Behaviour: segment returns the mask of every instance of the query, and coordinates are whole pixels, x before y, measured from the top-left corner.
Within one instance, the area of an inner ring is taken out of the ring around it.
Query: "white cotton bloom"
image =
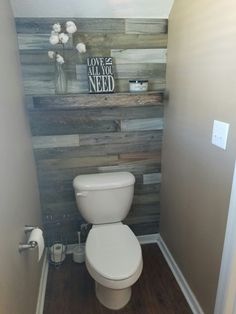
[[[60,33],[59,36],[59,38],[60,42],[64,44],[68,42],[69,38],[69,36],[68,35],[64,33]]]
[[[77,30],[77,28],[74,22],[72,21],[67,21],[66,24],[66,31],[70,34],[72,34],[76,32]]]
[[[59,64],[63,64],[64,62],[64,58],[59,54],[57,54],[56,59],[56,60]]]
[[[53,45],[55,45],[59,43],[59,38],[58,34],[52,34],[49,39],[49,42]]]
[[[86,47],[84,43],[78,43],[76,46],[77,51],[80,53],[85,53],[86,51]]]
[[[55,55],[55,52],[53,51],[48,51],[48,57],[51,59],[53,59]]]
[[[61,25],[59,23],[55,23],[52,27],[53,31],[57,32],[58,34],[61,30]]]

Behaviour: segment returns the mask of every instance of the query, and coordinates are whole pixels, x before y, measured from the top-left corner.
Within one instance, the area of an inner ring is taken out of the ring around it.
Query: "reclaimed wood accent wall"
[[[72,39],[75,44],[80,40],[84,42],[87,48],[87,53],[79,56],[72,48],[70,43],[66,48],[66,60],[65,67],[68,79],[68,93],[88,93],[86,57],[99,56],[103,57],[112,56],[114,59],[114,65],[116,92],[124,92],[128,91],[128,81],[131,79],[149,79],[149,89],[154,91],[165,88],[166,49],[167,47],[167,19],[83,19],[72,19],[78,27],[78,34]],[[49,42],[49,37],[53,23],[58,22],[62,23],[71,19],[59,18],[58,19],[52,18],[16,18],[16,26],[20,51],[21,62],[23,67],[23,73],[24,85],[26,94],[36,95],[43,94],[54,94],[54,64],[48,60],[47,51],[55,48]]]
[[[167,20],[151,19],[147,20],[139,19],[74,19],[80,31],[79,36],[86,44],[88,48],[87,56],[114,56],[116,84],[118,93],[102,95],[92,95],[86,94],[88,88],[85,61],[86,56],[80,59],[73,59],[66,67],[69,78],[69,95],[55,95],[53,81],[54,69],[47,57],[47,50],[52,48],[47,41],[52,24],[65,19],[33,19],[17,18],[16,21],[24,82],[29,118],[33,140],[33,144],[38,174],[44,225],[48,244],[61,239],[68,243],[77,243],[77,232],[84,222],[76,206],[72,182],[73,178],[79,174],[122,171],[131,171],[136,177],[134,201],[130,212],[125,221],[138,235],[158,232],[159,218],[159,196],[161,177],[161,166],[160,162],[163,122],[162,92],[165,86],[165,65],[167,38]],[[149,79],[150,92],[137,94],[128,93],[128,79]]]

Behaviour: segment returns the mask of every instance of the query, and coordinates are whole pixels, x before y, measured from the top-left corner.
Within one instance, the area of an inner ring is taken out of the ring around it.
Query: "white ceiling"
[[[11,0],[13,11],[15,17],[76,17],[107,18],[168,18],[174,0],[62,0]]]

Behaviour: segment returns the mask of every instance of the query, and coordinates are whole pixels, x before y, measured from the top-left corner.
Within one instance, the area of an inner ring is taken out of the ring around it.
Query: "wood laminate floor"
[[[112,313],[121,314],[190,314],[192,313],[186,301],[157,244],[142,245],[144,265],[143,271],[141,277],[132,287],[132,297],[129,303],[121,310],[117,311],[108,310],[99,303],[96,298],[94,288],[94,282],[88,273],[84,264],[77,264],[73,262],[71,256],[67,256],[66,260],[62,266],[56,270],[54,266],[50,266],[49,271],[45,300],[44,314],[114,314]]]

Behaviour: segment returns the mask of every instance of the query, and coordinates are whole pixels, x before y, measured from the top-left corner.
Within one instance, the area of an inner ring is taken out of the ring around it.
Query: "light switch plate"
[[[226,149],[228,134],[230,124],[216,120],[214,120],[212,136],[212,144],[217,146],[225,150]]]

